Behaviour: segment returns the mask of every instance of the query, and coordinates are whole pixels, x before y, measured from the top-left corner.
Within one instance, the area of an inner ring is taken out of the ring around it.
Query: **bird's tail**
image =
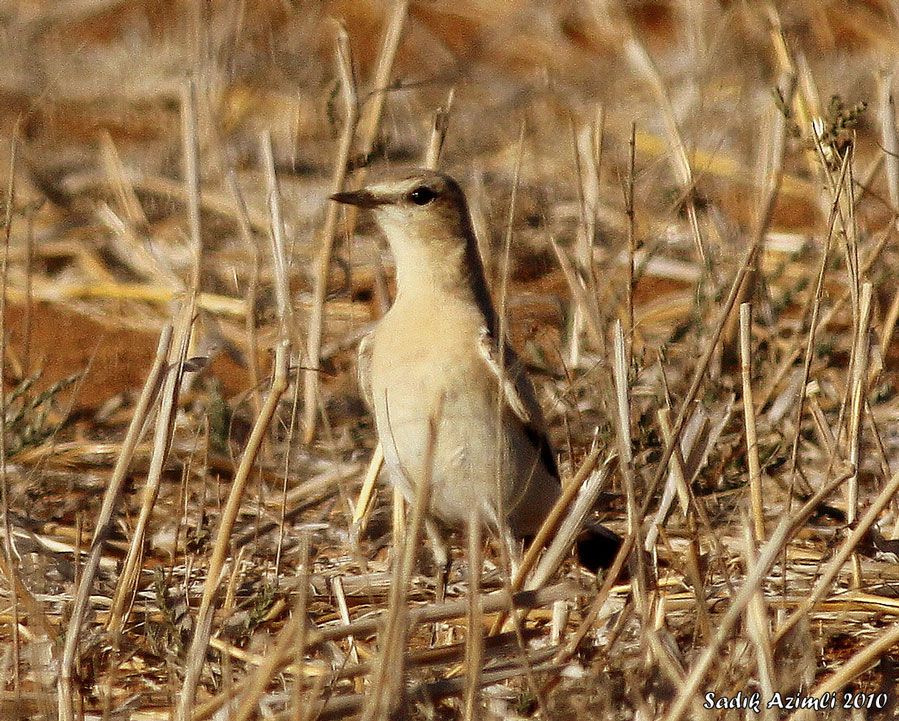
[[[600,568],[609,568],[613,562],[623,542],[620,536],[599,523],[588,521],[576,540],[575,546],[580,564],[595,574]]]

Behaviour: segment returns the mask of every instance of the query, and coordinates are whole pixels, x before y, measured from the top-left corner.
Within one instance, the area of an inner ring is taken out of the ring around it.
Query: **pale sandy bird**
[[[359,383],[374,413],[389,478],[411,502],[416,482],[428,476],[424,465],[429,443],[433,443],[429,532],[435,539],[435,520],[449,527],[462,527],[476,508],[495,530],[524,540],[534,535],[561,493],[559,473],[535,390],[516,354],[505,344],[501,358],[497,315],[488,290],[464,193],[453,178],[435,171],[417,170],[356,191],[333,194],[332,199],[371,210],[395,257],[397,293],[393,306],[359,346]],[[598,525],[581,537],[579,551],[583,564],[594,569],[610,563],[621,539]],[[439,562],[447,559],[439,542],[434,550]],[[430,420],[439,406],[436,433],[431,431]]]

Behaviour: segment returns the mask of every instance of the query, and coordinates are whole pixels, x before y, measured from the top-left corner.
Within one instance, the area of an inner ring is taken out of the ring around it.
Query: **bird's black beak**
[[[362,208],[372,208],[385,203],[384,199],[377,196],[366,189],[359,189],[361,190],[339,192],[331,195],[330,199],[340,203],[352,205]]]

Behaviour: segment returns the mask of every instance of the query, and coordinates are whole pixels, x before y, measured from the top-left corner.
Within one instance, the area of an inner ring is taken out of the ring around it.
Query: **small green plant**
[[[193,628],[193,621],[182,593],[176,591],[171,584],[171,578],[162,567],[157,567],[154,571],[154,592],[156,605],[165,619],[153,630],[156,640],[163,647],[174,648],[180,654]]]
[[[213,379],[208,385],[209,399],[207,409],[207,414],[209,426],[209,440],[211,449],[217,453],[227,455],[229,451],[229,435],[231,419],[231,409],[223,395],[221,382],[217,379]]]
[[[7,394],[5,409],[5,448],[7,457],[12,457],[23,450],[37,446],[53,435],[59,428],[62,422],[54,422],[52,415],[59,395],[74,384],[81,375],[77,374],[61,380],[38,393],[33,390],[42,373],[38,372],[25,378]]]
[[[824,148],[829,148],[834,154],[841,154],[851,139],[851,131],[855,129],[859,123],[867,108],[867,103],[863,101],[847,107],[840,95],[832,95],[821,125],[817,130],[820,142]]]
[[[250,632],[264,620],[273,606],[277,596],[277,584],[266,581],[260,585],[258,592],[251,597],[251,606],[248,610],[247,623],[247,632]]]
[[[844,153],[852,141],[852,132],[859,124],[867,108],[867,102],[861,101],[849,107],[839,94],[832,95],[822,117],[812,118],[812,128],[803,128],[797,120],[779,88],[773,91],[775,105],[787,120],[790,135],[797,139],[804,138],[810,147],[816,151],[819,142],[830,171],[838,170]]]

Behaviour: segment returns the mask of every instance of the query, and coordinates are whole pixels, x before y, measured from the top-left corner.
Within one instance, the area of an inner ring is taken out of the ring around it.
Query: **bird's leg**
[[[435,564],[435,581],[436,601],[442,604],[444,600],[452,561],[448,548],[442,534],[433,519],[426,519],[425,524],[425,529],[430,540]]]
[[[522,554],[521,545],[515,538],[507,524],[503,524],[501,533],[502,541],[507,548],[510,564],[511,577],[513,578],[517,575],[522,559]]]

